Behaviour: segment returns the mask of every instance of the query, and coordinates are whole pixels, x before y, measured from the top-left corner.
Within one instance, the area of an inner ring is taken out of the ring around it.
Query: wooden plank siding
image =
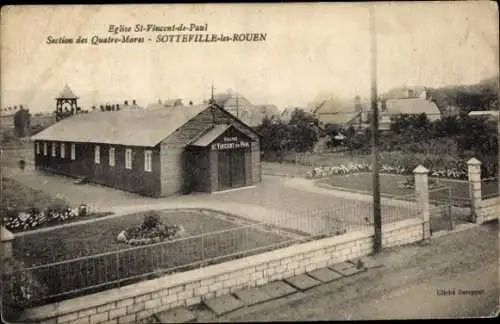
[[[161,169],[160,173],[161,181],[161,196],[167,196],[187,192],[190,185],[188,181],[191,171],[185,160],[185,148],[196,136],[210,128],[213,123],[213,116],[211,108],[209,107],[178,129],[171,135],[161,142],[160,151]],[[252,175],[251,185],[260,182],[260,147],[259,138],[247,126],[236,120],[234,116],[220,109],[215,109],[215,119],[218,124],[223,124],[232,123],[243,133],[252,139],[252,168],[246,171]],[[217,171],[210,168],[210,180],[213,188],[209,191],[214,191],[218,189]],[[211,166],[217,166],[217,154],[210,154],[210,158]]]
[[[37,168],[58,174],[75,177],[85,177],[91,182],[146,196],[156,197],[160,196],[160,150],[159,146],[151,148],[149,147],[129,147],[121,145],[115,145],[92,143],[75,143],[75,160],[71,160],[71,142],[65,142],[65,157],[61,159],[60,150],[60,144],[63,142],[47,142],[47,156],[43,155],[43,141],[35,141],[40,143],[40,154],[35,154],[35,164]],[[145,171],[144,164],[144,152],[147,150],[152,151],[152,172]],[[128,148],[132,149],[132,169],[125,169],[125,150]],[[109,166],[109,150],[111,147],[115,148],[115,166]],[[95,147],[98,144],[100,148],[100,164],[95,164]],[[56,143],[56,157],[52,156],[51,147],[52,143]]]

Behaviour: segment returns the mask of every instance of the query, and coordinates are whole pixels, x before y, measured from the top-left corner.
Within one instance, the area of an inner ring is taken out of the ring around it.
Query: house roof
[[[189,145],[203,147],[205,147],[209,145],[230,128],[231,128],[231,124],[224,124],[220,125],[216,125],[208,132],[200,137],[193,140]]]
[[[489,110],[485,111],[470,111],[468,115],[471,116],[486,116],[499,117],[499,111],[492,110]]]
[[[354,111],[353,105],[347,104],[339,100],[335,99],[329,99],[322,102],[318,105],[316,107],[312,112],[318,115],[321,114],[344,113],[353,113]]]
[[[209,107],[211,105],[205,104],[193,106],[187,106],[180,109],[163,109],[113,111],[90,114],[85,114],[77,115],[64,119],[32,137],[35,140],[63,141],[74,142],[90,142],[110,144],[153,147],[169,136],[184,124]]]
[[[392,115],[405,114],[420,114],[424,113],[427,115],[440,115],[440,111],[435,103],[431,101],[421,98],[407,98],[405,99],[391,99],[386,101],[387,110],[384,114]]]
[[[319,121],[323,123],[324,124],[331,124],[344,125],[350,123],[353,119],[361,114],[361,112],[356,113],[352,112],[348,113],[337,113],[327,114],[325,113],[318,116]]]
[[[56,99],[78,99],[78,98],[69,87],[67,84],[66,84],[62,91],[61,91]]]

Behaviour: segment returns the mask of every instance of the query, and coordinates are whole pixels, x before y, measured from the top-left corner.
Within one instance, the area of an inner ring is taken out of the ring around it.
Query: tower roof
[[[78,98],[69,87],[67,84],[66,84],[62,91],[60,93],[57,97],[56,99],[78,99]]]

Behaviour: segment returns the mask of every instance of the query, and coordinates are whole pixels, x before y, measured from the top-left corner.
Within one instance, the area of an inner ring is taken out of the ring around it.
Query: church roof
[[[197,106],[190,106],[183,109],[154,109],[144,110],[138,109],[119,111],[109,111],[97,113],[76,115],[67,118],[36,134],[31,138],[34,140],[59,141],[112,144],[151,147],[157,145],[161,141],[169,136],[179,128],[200,113],[209,107],[209,105],[199,105]]]

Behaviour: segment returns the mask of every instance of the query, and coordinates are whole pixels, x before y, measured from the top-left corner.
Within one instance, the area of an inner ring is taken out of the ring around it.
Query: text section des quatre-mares
[[[190,23],[184,24],[162,25],[150,24],[122,25],[109,25],[105,33],[98,35],[57,36],[51,35],[47,36],[46,44],[54,45],[77,44],[85,45],[88,44],[93,45],[116,44],[145,43],[205,43],[228,42],[263,42],[268,40],[268,34],[252,31],[235,32],[231,33],[210,32],[208,24],[202,24]]]

